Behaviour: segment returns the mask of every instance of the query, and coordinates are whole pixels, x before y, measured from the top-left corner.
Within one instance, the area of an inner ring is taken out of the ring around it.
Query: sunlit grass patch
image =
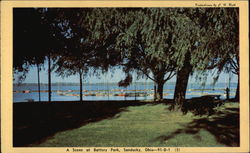
[[[218,122],[215,114],[209,117],[207,116],[194,116],[191,112],[184,115],[180,112],[174,112],[167,110],[168,106],[164,104],[146,104],[148,105],[136,106],[129,106],[123,111],[111,118],[106,119],[88,124],[75,129],[59,132],[41,144],[34,144],[30,146],[51,146],[55,147],[60,146],[77,147],[75,146],[84,147],[90,146],[109,147],[113,146],[120,147],[127,146],[131,147],[160,146],[196,147],[228,146],[229,145],[216,137],[214,131],[222,127],[216,125],[213,127],[212,122]],[[237,107],[237,105],[228,103],[221,107],[225,109],[228,107]],[[239,123],[230,123],[234,125]],[[216,128],[214,129],[206,129],[208,128]],[[225,126],[230,126],[226,124]],[[223,125],[223,123],[219,125]]]

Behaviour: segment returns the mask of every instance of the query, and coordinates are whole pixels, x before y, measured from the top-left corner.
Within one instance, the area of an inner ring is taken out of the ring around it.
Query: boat
[[[30,90],[24,90],[23,93],[30,93]]]
[[[61,91],[57,91],[57,94],[62,96],[66,94],[65,93]]]
[[[148,94],[145,92],[139,92],[137,93],[127,93],[126,92],[125,97],[146,97]]]

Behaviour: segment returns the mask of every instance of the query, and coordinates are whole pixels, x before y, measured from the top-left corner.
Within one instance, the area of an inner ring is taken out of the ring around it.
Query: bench
[[[207,96],[202,96],[204,99],[209,98],[214,99],[210,101],[214,102],[213,103],[213,105],[217,107],[218,106],[220,106],[224,104],[224,101],[221,101],[220,98],[221,95],[205,95]]]
[[[197,115],[209,114],[210,115],[214,113],[213,107],[221,106],[223,104],[220,100],[220,96],[222,95],[204,95],[206,96],[196,97],[192,98],[184,102],[182,110],[184,113],[184,114],[188,112],[189,111],[193,112]]]

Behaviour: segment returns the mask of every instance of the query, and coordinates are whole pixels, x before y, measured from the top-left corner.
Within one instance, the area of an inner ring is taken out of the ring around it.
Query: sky
[[[84,83],[111,83],[115,82],[116,83],[123,79],[124,79],[125,75],[122,69],[118,68],[113,71],[106,74],[101,74],[100,77],[93,76],[85,78],[84,79]],[[59,76],[54,72],[52,72],[52,78],[51,76],[52,82],[52,83],[63,82],[78,83],[79,81],[79,76],[77,75],[70,76],[65,78],[63,78]],[[31,67],[30,70],[26,76],[26,79],[22,82],[25,83],[37,83],[37,71],[36,67]],[[47,70],[42,70],[40,73],[40,82],[43,83],[48,83],[48,75]],[[229,74],[223,73],[222,73],[219,78],[218,83],[228,83],[229,78]],[[210,74],[208,77],[206,84],[211,84],[213,81],[213,76]],[[144,79],[137,79],[139,80],[133,79],[133,81],[140,82],[151,82],[151,80],[143,78]],[[197,82],[197,81],[194,76],[191,76],[189,81],[190,83],[194,83]],[[232,84],[234,82],[237,82],[237,77],[236,75],[232,75],[231,80]],[[167,82],[174,82],[176,81],[176,77],[173,77],[172,79]],[[15,80],[14,83],[17,83],[17,79],[18,75],[14,75]],[[134,78],[136,75],[137,74],[133,74]]]

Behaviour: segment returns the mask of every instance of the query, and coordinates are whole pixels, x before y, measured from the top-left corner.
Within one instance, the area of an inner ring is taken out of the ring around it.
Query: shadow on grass
[[[60,131],[72,129],[80,127],[91,122],[96,122],[105,119],[111,118],[115,118],[119,117],[119,113],[126,111],[126,107],[131,106],[138,106],[143,105],[149,103],[138,102],[134,101],[126,102],[113,101],[105,102],[106,101],[100,102],[87,101],[85,102],[55,102],[47,103],[49,102],[33,103],[15,103],[13,106],[13,146],[15,147],[26,146],[32,143],[40,143],[44,141],[49,137]]]
[[[200,119],[195,119],[191,122],[186,125],[181,129],[179,129],[172,133],[168,135],[163,135],[158,137],[153,141],[159,141],[163,143],[164,141],[175,138],[175,136],[179,135],[180,134],[191,134],[195,136],[202,129],[207,131],[213,135],[216,139],[218,143],[224,144],[228,146],[236,147],[239,146],[240,142],[239,133],[239,109],[235,108],[226,108],[225,110],[214,113],[214,115],[209,117],[209,118],[205,117]],[[195,137],[200,140],[201,139],[202,139],[199,135]]]
[[[195,115],[204,116],[202,115],[207,115],[209,116],[214,114],[215,112],[215,110],[214,109],[223,105],[227,101],[223,100],[216,100],[212,97],[209,97],[203,96],[201,97],[197,97],[185,100],[185,101],[181,107],[181,112],[182,110],[183,114],[188,114],[186,113],[191,112]],[[170,105],[169,110],[172,111],[176,107],[174,103],[170,103]]]

